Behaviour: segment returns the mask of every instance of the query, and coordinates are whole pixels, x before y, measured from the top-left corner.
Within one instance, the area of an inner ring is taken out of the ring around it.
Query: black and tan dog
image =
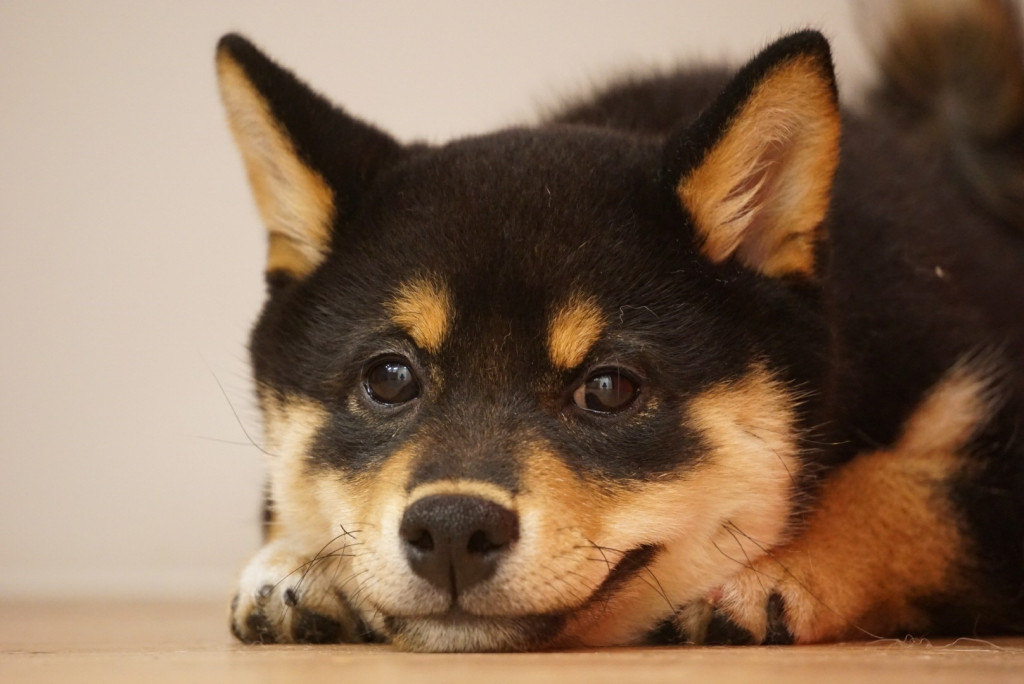
[[[502,650],[644,643],[821,641],[873,635],[1024,631],[1024,58],[1013,4],[983,0],[894,15],[879,46],[882,79],[864,112],[840,111],[827,41],[810,30],[779,39],[733,75],[715,68],[626,81],[533,127],[515,128],[440,145],[404,145],[328,103],[237,35],[222,39],[217,59],[222,95],[269,236],[268,299],[250,341],[270,469],[265,545],[244,570],[230,620],[236,636],[250,642],[386,640],[414,650]]]

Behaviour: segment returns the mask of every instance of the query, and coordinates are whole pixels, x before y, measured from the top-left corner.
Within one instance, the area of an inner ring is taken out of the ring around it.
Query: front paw
[[[869,634],[848,617],[862,614],[866,603],[865,592],[871,588],[849,571],[850,566],[823,562],[823,554],[817,554],[802,539],[756,559],[703,599],[683,607],[675,616],[677,628],[682,638],[691,643],[710,644],[771,644],[816,643]]]
[[[679,631],[687,643],[710,645],[781,645],[794,643],[795,639],[788,622],[785,599],[778,593],[762,593],[743,596],[742,606],[735,596],[727,607],[721,600],[722,592],[716,592],[712,599],[695,603],[683,608],[676,616]]]
[[[237,593],[232,601],[230,622],[232,633],[240,640],[247,643],[332,643],[361,641],[365,630],[332,580],[337,576],[336,559],[302,555],[271,544],[264,547],[250,562],[243,572]]]

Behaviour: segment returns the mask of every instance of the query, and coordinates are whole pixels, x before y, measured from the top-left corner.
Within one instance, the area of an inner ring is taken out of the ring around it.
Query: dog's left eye
[[[619,369],[609,369],[595,372],[573,392],[573,401],[576,406],[587,411],[603,413],[614,413],[628,408],[635,400],[639,393],[639,383]]]
[[[364,386],[367,393],[373,400],[381,404],[392,405],[400,404],[410,401],[419,395],[419,385],[410,367],[400,360],[388,359],[379,362],[370,367],[365,375]]]

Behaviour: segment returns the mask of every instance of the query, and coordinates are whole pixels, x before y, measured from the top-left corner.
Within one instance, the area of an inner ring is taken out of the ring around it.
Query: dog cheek
[[[315,484],[321,476],[310,468],[309,455],[315,440],[328,421],[328,414],[325,408],[313,400],[295,395],[286,395],[261,385],[259,393],[264,422],[269,479],[269,494],[273,507],[271,524],[268,529],[268,537],[272,539],[283,536],[295,539],[306,537],[313,544],[329,539],[332,526],[330,518]]]
[[[607,519],[610,537],[630,540],[631,544],[692,544],[696,540],[708,547],[711,541],[733,547],[739,558],[760,555],[765,548],[778,542],[786,532],[797,497],[802,464],[796,437],[795,397],[767,369],[753,365],[744,377],[710,386],[690,402],[685,412],[684,423],[698,434],[703,444],[703,455],[694,462],[685,464],[673,477],[642,484],[617,499],[618,507]]]

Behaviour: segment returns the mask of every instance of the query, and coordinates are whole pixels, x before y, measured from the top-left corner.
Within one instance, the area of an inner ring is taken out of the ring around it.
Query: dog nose
[[[460,495],[431,495],[416,501],[404,513],[399,532],[409,564],[414,572],[437,587],[455,596],[491,576],[502,558],[519,537],[519,521],[516,513],[494,502],[477,497]]]

